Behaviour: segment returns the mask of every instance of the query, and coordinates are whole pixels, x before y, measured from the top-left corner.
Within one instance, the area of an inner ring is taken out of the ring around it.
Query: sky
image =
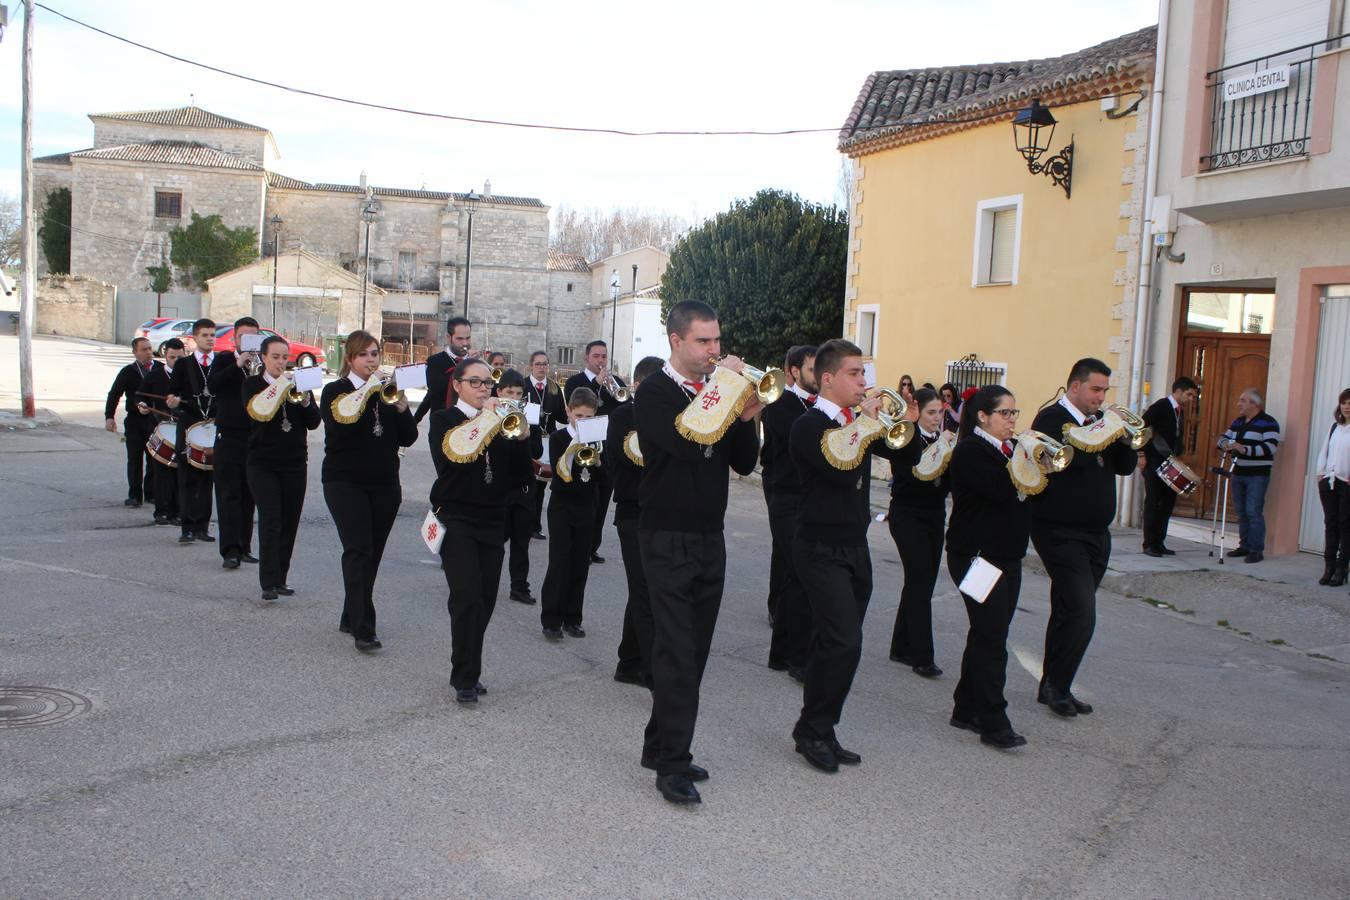
[[[763,188],[786,189],[815,202],[834,202],[841,177],[836,135],[870,71],[1039,58],[1072,52],[1157,22],[1157,0],[1044,0],[1033,7],[994,0],[781,2],[527,2],[388,0],[379,3],[272,1],[262,4],[208,3],[197,0],[43,0],[55,9],[117,34],[193,60],[287,85],[389,105],[456,115],[584,127],[679,130],[825,128],[825,133],[770,137],[617,137],[475,125],[383,112],[282,92],[155,56],[36,10],[34,45],[34,154],[38,156],[91,146],[93,112],[196,106],[271,129],[281,152],[276,171],[309,182],[357,183],[364,169],[374,185],[479,192],[488,178],[495,194],[537,197],[551,207],[648,209],[700,220]],[[18,0],[7,0],[11,23],[0,44],[0,194],[19,190],[22,11]]]

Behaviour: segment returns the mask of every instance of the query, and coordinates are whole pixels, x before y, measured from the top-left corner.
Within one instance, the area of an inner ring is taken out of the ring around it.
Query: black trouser
[[[800,493],[773,491],[767,497],[772,550],[771,573],[778,567],[778,591],[771,593],[771,602],[776,600],[769,657],[771,663],[779,663],[795,668],[805,666],[810,653],[812,610],[795,562],[793,542],[801,500]]]
[[[1143,544],[1144,549],[1164,549],[1170,519],[1178,495],[1156,475],[1156,466],[1150,464],[1145,466],[1142,476],[1144,481],[1145,495],[1142,520]]]
[[[481,678],[484,637],[495,607],[502,570],[504,547],[481,522],[467,522],[453,519],[444,523],[445,531],[440,553],[449,591],[447,604],[451,625],[451,686],[457,690],[472,689]]]
[[[550,500],[548,511],[549,538],[548,543],[548,564],[541,592],[541,623],[544,628],[580,625],[582,621],[584,594],[590,564],[591,530],[595,524],[592,504],[560,498],[556,493]]]
[[[591,553],[597,553],[602,542],[605,523],[613,490],[613,481],[605,468],[601,467],[599,471],[593,525],[593,530],[591,534]]]
[[[1051,581],[1050,594],[1051,610],[1047,627],[1041,686],[1062,694],[1070,691],[1074,678],[1089,645],[1095,628],[1095,593],[1106,571],[1111,549],[1111,537],[1107,530],[1094,531],[1078,526],[1038,523],[1033,520],[1031,538]]]
[[[267,463],[250,459],[247,468],[248,487],[257,504],[259,541],[259,581],[262,589],[287,586],[288,574],[305,498],[307,481],[307,464],[303,461],[296,463]]]
[[[340,625],[348,625],[354,638],[367,640],[376,634],[376,613],[373,601],[373,587],[387,539],[401,504],[401,487],[397,484],[366,485],[347,482],[326,482],[323,487],[326,502],[343,547],[342,566],[344,585],[344,606]]]
[[[227,433],[218,429],[215,447],[213,476],[217,513],[218,547],[223,558],[248,554],[252,546],[255,501],[248,484],[247,467],[247,434]]]
[[[126,446],[127,462],[128,498],[138,502],[154,499],[155,494],[155,484],[153,466],[159,464],[148,461],[147,443],[153,430],[154,423],[146,416],[127,414],[124,419],[124,431]]]
[[[904,580],[890,647],[890,656],[901,658],[912,666],[933,664],[934,660],[932,617],[932,599],[942,558],[945,507],[911,507],[892,503],[889,512],[889,529],[900,556],[904,571]]]
[[[721,531],[704,533],[640,530],[638,535],[644,572],[648,582],[653,619],[652,667],[653,687],[653,707],[644,735],[643,759],[653,761],[659,774],[666,775],[684,773],[692,759],[690,752],[698,713],[700,685],[707,662],[723,592],[726,562],[724,536]]]
[[[186,454],[185,432],[190,425],[180,423],[179,448],[177,461],[179,514],[183,534],[208,533],[212,504],[213,472],[199,469],[188,462]]]
[[[640,676],[649,681],[651,673],[651,658],[653,634],[652,610],[646,577],[643,569],[638,536],[638,519],[636,515],[628,515],[615,520],[627,582],[628,593],[623,620],[622,638],[619,646],[617,671]]]
[[[765,485],[764,492],[771,533],[771,552],[768,585],[767,604],[768,616],[775,621],[783,587],[786,567],[790,566],[790,545],[792,533],[795,529],[795,521],[789,526],[786,537],[787,543],[786,549],[782,546],[775,530],[773,490]]]
[[[953,718],[977,723],[983,733],[992,733],[1011,727],[1006,711],[1007,703],[1004,694],[1008,656],[1007,636],[1017,605],[1021,582],[1021,560],[998,560],[985,558],[986,562],[998,567],[1003,573],[983,604],[962,593],[970,625],[961,664],[960,677],[954,693]],[[959,585],[973,562],[973,557],[948,553],[948,568],[954,582]]]
[[[1324,478],[1318,482],[1319,497],[1324,514],[1325,540],[1324,558],[1328,564],[1344,569],[1350,561],[1350,483],[1343,481],[1336,481],[1333,488],[1329,479]]]
[[[542,533],[543,514],[547,483],[536,478],[530,485],[530,500],[533,510],[533,532]]]
[[[532,501],[528,494],[528,488],[522,488],[508,499],[505,512],[504,540],[509,546],[509,562],[510,588],[512,592],[529,593],[530,543],[535,528]]]
[[[154,515],[171,518],[179,515],[178,490],[178,469],[154,459],[150,464],[153,470],[154,484]],[[183,464],[179,459],[179,465]]]
[[[792,545],[798,573],[811,605],[812,621],[810,656],[805,675],[802,710],[792,733],[795,738],[832,740],[861,657],[863,622],[872,591],[872,570],[867,546],[834,546],[797,538]]]

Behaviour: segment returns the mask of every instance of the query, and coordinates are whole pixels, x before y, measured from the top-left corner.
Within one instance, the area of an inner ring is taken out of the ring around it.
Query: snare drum
[[[177,425],[173,422],[162,422],[154,429],[149,438],[146,449],[150,456],[161,464],[176,468],[175,451],[177,440]]]
[[[1197,489],[1202,480],[1192,469],[1187,466],[1176,456],[1170,456],[1156,468],[1156,473],[1160,480],[1180,496],[1187,496]]]
[[[216,441],[216,427],[213,420],[205,420],[189,428],[186,433],[186,447],[185,456],[189,464],[204,471],[211,471],[213,467],[214,445]]]

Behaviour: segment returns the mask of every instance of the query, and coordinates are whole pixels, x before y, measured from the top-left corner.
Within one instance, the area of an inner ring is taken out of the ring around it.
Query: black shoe
[[[977,733],[981,733],[981,728],[977,719],[973,717],[968,718],[953,714],[948,723],[953,727]]]
[[[709,774],[707,769],[692,763],[688,763],[684,774],[693,782],[700,783],[708,780]],[[653,771],[658,768],[655,760],[647,757],[643,757],[640,762],[641,766]]]
[[[775,671],[788,671],[791,665],[785,661],[771,657],[769,658],[767,665],[769,669]]]
[[[229,569],[238,569],[240,566],[240,561],[239,557],[231,556],[223,558],[222,568]]]
[[[1055,714],[1065,718],[1072,718],[1078,715],[1077,708],[1067,695],[1061,694],[1047,687],[1042,687],[1038,692],[1038,702],[1048,706]]]
[[[1319,585],[1325,586],[1329,585],[1332,578],[1335,573],[1335,564],[1331,561],[1326,561],[1324,567],[1324,571],[1318,582]]]
[[[259,563],[259,559],[246,551],[240,557],[241,561],[245,563],[255,564]]]
[[[795,743],[795,751],[804,757],[809,764],[819,770],[830,773],[838,772],[839,763],[829,743],[823,740],[808,738],[796,738]]]
[[[142,501],[133,498],[124,499],[124,507],[133,508],[138,508],[142,506]]]
[[[1224,554],[1228,557],[1233,558],[1244,557],[1248,555],[1250,551],[1243,547],[1239,547]]]
[[[1337,587],[1345,585],[1347,581],[1347,567],[1339,567],[1333,574],[1328,583],[1331,586]]]
[[[982,743],[1000,749],[1012,749],[1026,745],[1027,740],[1010,727],[994,732],[982,733],[980,739]]]
[[[701,798],[690,777],[686,774],[658,775],[656,777],[656,785],[662,796],[670,803],[681,805],[701,804]]]
[[[175,526],[179,526],[182,524],[181,517],[177,515],[173,515],[169,517],[169,523]]]
[[[280,585],[273,588],[280,596],[292,596],[295,592],[294,590],[285,585]]]
[[[480,695],[484,695],[488,693],[487,687],[479,680],[475,685],[474,690]]]
[[[207,543],[214,543],[217,539],[205,531],[204,531],[194,533],[194,536],[197,541]]]
[[[461,704],[475,704],[479,702],[479,694],[475,688],[456,689],[456,701]]]
[[[1080,700],[1070,692],[1065,696],[1074,707],[1078,714],[1083,715],[1087,715],[1092,714],[1093,710],[1092,705]]]
[[[605,562],[605,558],[596,553],[592,553],[590,556],[590,562],[593,564],[602,564]]]
[[[1151,547],[1147,547],[1143,549],[1143,553],[1148,556],[1157,558],[1161,558],[1165,555],[1161,550]]]
[[[189,544],[195,542],[195,537],[189,533],[182,533],[178,539],[178,543],[183,544]]]
[[[799,683],[804,684],[806,676],[806,665],[800,666],[790,666],[787,671],[790,677]]]
[[[1251,551],[1246,556],[1244,560],[1245,563],[1258,563],[1264,560],[1263,553],[1260,551]]]
[[[168,517],[162,514],[156,514],[154,517],[154,524],[158,526],[171,524]]]
[[[644,687],[647,687],[649,683],[647,678],[639,671],[632,671],[621,669],[616,669],[613,677],[616,682]]]
[[[914,658],[904,655],[892,652],[889,656],[890,660],[904,665],[913,666],[918,664]]]
[[[543,634],[545,638],[551,641],[560,641],[563,637],[563,633],[561,627],[543,627]]]
[[[531,540],[538,540],[543,541],[547,539],[542,531],[535,531],[531,536]]]
[[[356,638],[354,642],[355,647],[358,651],[367,652],[382,648],[382,644],[376,635],[368,639]]]
[[[936,678],[943,674],[943,670],[931,662],[927,664],[913,666],[912,669],[915,673],[925,678]]]
[[[350,625],[346,623],[340,623],[339,628],[340,633],[349,635],[352,633]]]
[[[566,634],[574,638],[582,638],[586,637],[586,631],[579,625],[564,625],[563,630]]]
[[[273,588],[264,588],[262,592],[261,596],[264,601],[275,601],[278,597],[278,592]]]
[[[1164,546],[1161,546],[1157,548],[1163,556],[1173,556],[1177,555],[1176,552]]]
[[[832,738],[828,743],[838,763],[845,765],[859,765],[862,759],[860,754],[846,749],[842,747],[836,738]]]
[[[512,590],[510,593],[510,600],[526,605],[533,605],[538,601],[527,591],[518,591]]]

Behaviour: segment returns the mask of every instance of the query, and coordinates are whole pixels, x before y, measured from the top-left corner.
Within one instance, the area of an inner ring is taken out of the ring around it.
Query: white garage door
[[[1311,476],[1316,470],[1317,457],[1326,441],[1339,393],[1350,385],[1350,285],[1335,285],[1327,288],[1323,298],[1313,399],[1311,432],[1309,444],[1308,477],[1305,487],[1300,537],[1300,549],[1319,552],[1324,549],[1323,517],[1316,487]]]

